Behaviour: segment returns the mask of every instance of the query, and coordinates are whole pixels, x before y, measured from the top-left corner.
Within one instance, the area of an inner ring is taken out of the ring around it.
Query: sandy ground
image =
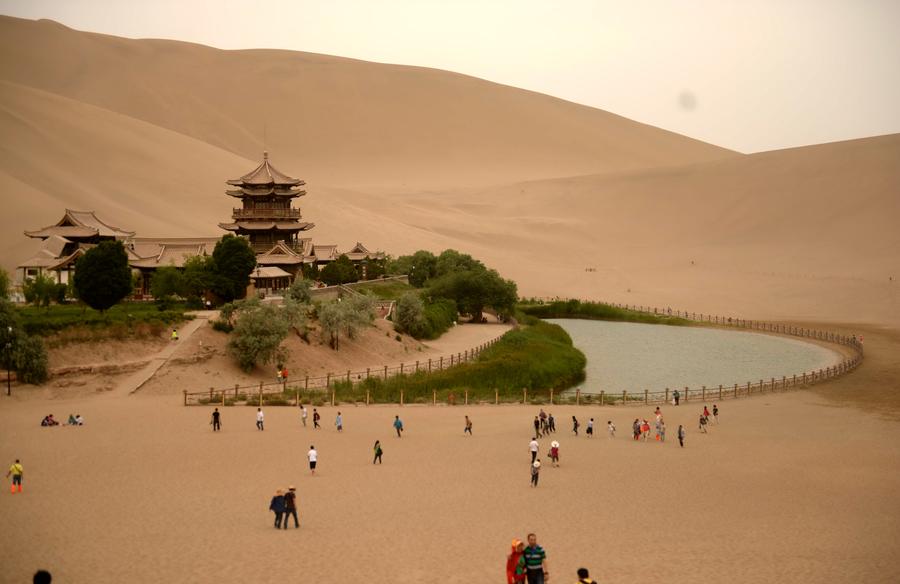
[[[39,428],[47,403],[31,400],[12,402],[0,412],[0,450],[4,461],[21,458],[26,470],[25,493],[0,495],[0,514],[14,530],[0,549],[3,582],[23,582],[38,566],[50,569],[61,582],[235,582],[291,580],[334,582],[352,580],[409,583],[437,578],[449,582],[500,582],[507,541],[535,530],[546,549],[556,581],[572,580],[577,566],[589,566],[601,582],[631,582],[640,575],[666,582],[696,582],[698,568],[707,582],[893,582],[900,576],[894,545],[900,533],[900,511],[891,502],[900,490],[900,425],[852,408],[838,408],[812,391],[724,402],[719,426],[701,436],[694,426],[701,403],[664,409],[671,439],[666,444],[632,442],[628,437],[630,420],[652,413],[645,408],[555,407],[563,466],[544,467],[538,489],[529,488],[527,446],[534,407],[344,407],[344,434],[332,429],[335,408],[323,407],[324,429],[302,428],[296,408],[267,409],[266,432],[255,431],[253,407],[225,408],[221,434],[210,432],[208,408],[182,408],[172,396],[108,397],[52,403],[58,417],[77,410],[88,419],[83,428]],[[275,487],[298,486],[302,526],[299,531],[275,532],[266,506]],[[598,437],[572,437],[567,421],[573,414],[598,421]],[[312,478],[306,469],[305,452],[312,442],[320,453],[319,474]],[[375,438],[384,442],[385,465],[373,468],[370,457]],[[392,435],[391,420],[399,412],[408,429],[401,440]],[[671,437],[682,422],[689,430],[684,450]],[[619,426],[619,437],[608,441],[603,428],[609,417]],[[463,414],[473,416],[474,437],[462,437]]]

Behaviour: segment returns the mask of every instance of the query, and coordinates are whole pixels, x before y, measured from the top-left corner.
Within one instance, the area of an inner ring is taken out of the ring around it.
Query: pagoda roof
[[[218,227],[230,231],[237,231],[241,230],[256,231],[274,230],[285,231],[303,231],[311,229],[316,224],[305,222],[285,222],[263,221],[238,221],[231,223],[220,223]]]
[[[234,186],[251,185],[283,185],[298,186],[306,183],[302,180],[291,177],[282,173],[276,169],[269,163],[268,156],[268,152],[263,152],[263,161],[252,171],[242,176],[238,179],[228,180],[227,183]]]
[[[317,261],[332,261],[337,260],[340,254],[337,253],[337,245],[313,245],[313,254],[316,258]]]
[[[122,239],[134,236],[135,232],[122,230],[99,219],[93,211],[78,211],[66,209],[64,216],[54,225],[48,226],[38,230],[24,232],[26,236],[43,239],[55,235],[62,237],[76,239],[96,237],[112,237],[118,239]]]
[[[279,241],[269,250],[257,256],[257,263],[260,265],[296,265],[304,262],[303,255],[294,250],[282,241]]]
[[[213,237],[205,238],[136,238],[129,242],[128,248],[130,266],[138,268],[156,268],[166,266],[173,266],[181,269],[190,257],[196,256],[211,255],[219,238]]]
[[[233,197],[240,198],[247,196],[271,196],[298,197],[306,195],[306,191],[300,188],[295,189],[289,186],[279,186],[265,187],[261,189],[257,188],[250,188],[242,186],[238,189],[226,190],[226,194]],[[306,184],[301,181],[300,185]]]
[[[351,261],[358,261],[366,259],[382,259],[385,257],[383,252],[370,252],[361,242],[357,242],[351,250],[345,253]]]

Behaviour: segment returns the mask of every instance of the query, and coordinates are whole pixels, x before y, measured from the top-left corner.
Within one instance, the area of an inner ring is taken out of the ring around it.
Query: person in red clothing
[[[512,549],[511,553],[508,557],[506,570],[507,580],[507,584],[514,584],[526,581],[526,568],[523,554],[524,550],[524,544],[521,540],[512,539]]]

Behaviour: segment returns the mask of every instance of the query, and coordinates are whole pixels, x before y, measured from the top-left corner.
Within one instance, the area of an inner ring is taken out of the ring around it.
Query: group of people
[[[269,509],[275,514],[274,527],[277,529],[287,529],[291,516],[294,520],[295,528],[299,528],[299,522],[297,509],[296,490],[294,486],[290,486],[286,491],[278,488],[271,500]]]
[[[79,414],[70,414],[66,423],[66,425],[73,426],[80,426],[84,425],[84,418]],[[60,422],[54,418],[53,414],[49,414],[43,418],[40,425],[43,427],[60,426]]]
[[[537,416],[535,416],[534,422],[535,438],[539,438],[556,432],[555,419],[551,413],[547,414],[542,408]]]
[[[519,539],[513,539],[511,543],[511,553],[507,556],[506,569],[507,584],[544,584],[548,582],[550,575],[546,551],[537,542],[535,533],[528,533],[527,538],[527,544]],[[589,570],[582,567],[577,570],[578,584],[597,584],[590,577]]]

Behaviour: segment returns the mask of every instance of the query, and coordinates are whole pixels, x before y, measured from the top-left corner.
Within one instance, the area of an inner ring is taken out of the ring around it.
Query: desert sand
[[[148,236],[214,235],[232,210],[223,182],[252,169],[265,148],[280,171],[307,179],[309,195],[298,201],[317,241],[349,246],[356,241],[395,254],[452,247],[474,255],[518,283],[521,295],[572,296],[805,324],[866,335],[866,361],[851,375],[811,390],[723,403],[722,425],[701,437],[693,424],[702,404],[665,409],[670,437],[679,423],[688,424],[687,446],[631,443],[626,426],[646,409],[554,408],[562,437],[562,468],[544,468],[539,489],[528,488],[527,443],[534,407],[342,407],[346,432],[333,432],[333,408],[324,408],[324,430],[301,429],[296,409],[268,409],[266,432],[255,431],[252,407],[227,408],[221,435],[209,431],[209,409],[179,406],[183,385],[234,383],[238,374],[179,362],[129,398],[115,391],[122,376],[94,377],[51,390],[20,387],[0,410],[0,462],[21,458],[26,469],[25,494],[0,496],[0,511],[9,535],[0,549],[0,581],[23,582],[37,567],[49,567],[61,581],[237,582],[297,579],[320,582],[500,581],[508,541],[534,530],[548,550],[553,582],[574,580],[575,567],[587,565],[599,581],[732,582],[897,582],[900,404],[900,229],[900,135],[743,155],[583,106],[447,72],[280,51],[223,51],[173,41],[129,40],[74,31],[52,22],[0,18],[0,176],[4,180],[0,265],[10,270],[37,247],[20,232],[53,223],[66,207],[96,210],[102,219]],[[273,491],[293,483],[299,491],[303,525],[298,532],[274,533],[266,506]],[[380,333],[388,345],[348,352],[342,368],[419,352]],[[571,414],[598,420],[600,435],[591,441],[566,435]],[[51,411],[60,418],[77,411],[88,419],[84,428],[39,428],[39,419]],[[304,455],[313,437],[321,455],[320,476],[309,478]],[[369,455],[375,438],[385,443],[385,465],[373,469]],[[400,412],[409,430],[401,441],[391,436],[390,421]],[[619,425],[620,438],[607,442],[602,429],[610,417]],[[462,437],[462,416],[473,416],[475,436]],[[152,343],[133,352],[152,356]]]

